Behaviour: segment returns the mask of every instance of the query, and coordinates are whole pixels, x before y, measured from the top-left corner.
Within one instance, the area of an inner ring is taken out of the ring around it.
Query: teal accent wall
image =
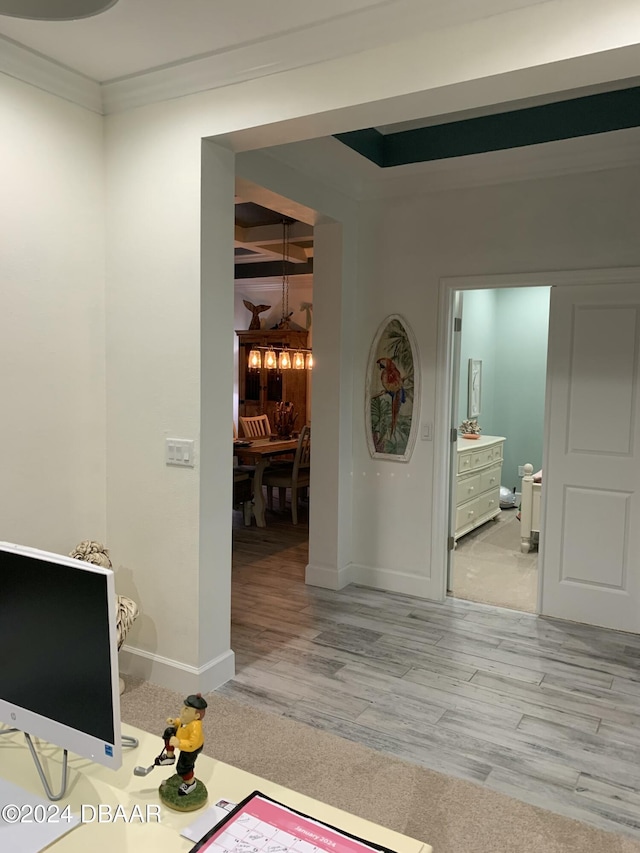
[[[502,485],[520,490],[519,466],[530,461],[537,471],[542,465],[550,288],[525,287],[465,292],[463,296],[463,316],[459,405],[459,422],[466,417],[468,358],[483,359],[482,413],[478,419],[484,434],[505,436]]]
[[[494,415],[495,365],[496,359],[495,344],[497,332],[496,327],[497,313],[496,302],[498,290],[476,290],[463,292],[463,315],[461,346],[458,415],[457,426],[468,417],[468,371],[469,359],[482,359],[482,380],[481,413],[477,420],[484,434],[499,434],[494,431]]]
[[[495,423],[507,438],[504,449],[503,484],[510,488],[517,486],[520,491],[519,466],[531,461],[536,472],[542,465],[550,288],[527,288],[501,289],[497,302],[497,325],[499,332],[496,343],[496,353],[500,369],[500,380],[495,397]]]

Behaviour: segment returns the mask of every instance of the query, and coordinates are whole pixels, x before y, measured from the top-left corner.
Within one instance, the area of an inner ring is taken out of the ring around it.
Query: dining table
[[[265,501],[263,491],[263,474],[273,459],[295,453],[298,445],[298,438],[290,438],[286,439],[265,437],[243,441],[234,441],[234,453],[243,464],[249,463],[255,465],[254,484],[254,504],[253,509],[258,527],[266,527],[265,510]]]

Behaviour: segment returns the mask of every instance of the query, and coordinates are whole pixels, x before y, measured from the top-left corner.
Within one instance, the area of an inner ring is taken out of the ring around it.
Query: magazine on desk
[[[261,792],[254,791],[240,803],[218,824],[214,827],[191,849],[190,853],[289,853],[383,853],[394,853],[389,848],[358,837],[300,812],[274,800]]]

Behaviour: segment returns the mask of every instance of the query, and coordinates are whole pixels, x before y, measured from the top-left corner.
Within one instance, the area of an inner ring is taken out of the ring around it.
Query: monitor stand
[[[29,733],[23,732],[37,770],[46,793],[49,800],[56,802],[63,798],[66,792],[67,785],[68,753],[67,749],[63,750],[62,778],[60,791],[56,794],[53,793],[50,787],[43,768],[32,741]],[[121,735],[121,742],[123,747],[128,748],[136,748],[139,744],[138,739],[131,736]],[[21,731],[16,728],[8,728],[0,730],[0,735]]]

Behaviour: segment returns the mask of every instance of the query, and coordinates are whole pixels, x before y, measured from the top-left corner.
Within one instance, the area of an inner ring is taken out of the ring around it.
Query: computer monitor
[[[0,722],[113,769],[121,767],[122,751],[117,654],[116,601],[113,572],[109,569],[60,555],[9,543],[0,543]]]

